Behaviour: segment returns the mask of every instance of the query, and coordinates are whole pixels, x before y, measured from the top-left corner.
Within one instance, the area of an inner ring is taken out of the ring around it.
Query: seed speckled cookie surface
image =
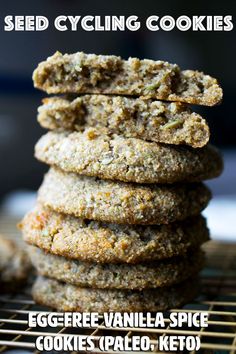
[[[63,256],[69,259],[75,259],[89,262],[112,263],[129,263],[133,264],[143,262],[159,260],[185,254],[190,249],[198,248],[203,243],[209,240],[209,232],[206,224],[206,220],[200,215],[192,217],[180,222],[171,223],[167,225],[143,226],[120,225],[97,222],[92,220],[83,220],[66,214],[58,213],[37,204],[36,207],[25,216],[20,225],[23,233],[24,240],[28,243],[36,246],[50,253]]]
[[[56,211],[74,215],[83,218],[125,224],[167,224],[176,220],[182,220],[190,216],[196,215],[207,206],[211,196],[209,189],[203,183],[171,185],[141,185],[129,183],[108,181],[90,177],[80,176],[74,173],[66,173],[52,167],[45,177],[38,194],[38,201]]]
[[[169,144],[185,144],[196,148],[205,146],[209,140],[210,132],[206,121],[199,114],[192,112],[188,106],[178,102],[166,102],[149,99],[135,98],[120,96],[98,95],[83,95],[73,99],[57,97],[51,97],[43,99],[43,104],[38,109],[38,120],[42,127],[52,130],[63,130],[80,131],[89,127],[98,128],[106,128],[109,134],[119,134],[129,138],[139,138],[145,140]]]
[[[221,173],[223,166],[222,158],[216,149],[209,145],[200,149],[194,149],[189,147],[158,144],[153,142],[147,142],[140,139],[132,138],[127,138],[117,135],[108,136],[102,129],[88,128],[83,133],[77,132],[72,133],[62,132],[50,132],[40,138],[35,148],[35,155],[38,159],[47,164],[56,166],[66,172],[74,172],[81,175],[98,177],[104,179],[119,180],[124,182],[147,183],[156,183],[197,182],[216,177]]]
[[[34,86],[50,94],[65,93],[75,93],[79,94],[84,93],[109,94],[120,95],[139,96],[170,101],[177,101],[195,104],[199,104],[213,106],[222,100],[222,91],[216,79],[203,73],[190,70],[181,71],[177,65],[161,61],[156,61],[144,59],[130,58],[127,60],[123,60],[119,57],[115,56],[88,54],[81,52],[73,54],[63,54],[57,52],[45,61],[39,64],[33,74]]]
[[[163,311],[172,308],[177,308],[192,300],[198,294],[199,286],[197,279],[191,279],[177,285],[155,289],[148,289],[140,291],[128,290],[102,289],[82,288],[60,282],[56,280],[42,277],[38,277],[33,287],[33,297],[36,303],[50,307],[59,311],[92,312],[128,312]]]
[[[46,253],[38,248],[31,246],[29,249],[29,253],[32,263],[35,267],[40,275],[58,280],[67,283],[81,287],[85,287],[115,289],[135,289],[140,290],[148,288],[154,288],[173,285],[181,282],[194,275],[202,269],[203,263],[203,252],[197,250],[183,256],[160,261],[133,265],[123,264],[102,264],[72,260],[67,259],[64,257]]]

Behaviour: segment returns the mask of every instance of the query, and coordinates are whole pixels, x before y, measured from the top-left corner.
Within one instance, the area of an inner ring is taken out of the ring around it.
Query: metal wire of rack
[[[131,340],[133,335],[145,335],[149,336],[151,343],[156,347],[159,336],[174,335],[198,335],[201,339],[201,350],[197,353],[236,353],[236,245],[211,242],[206,245],[205,249],[207,254],[207,266],[201,275],[202,283],[202,291],[201,296],[192,303],[187,305],[182,309],[174,309],[169,311],[181,311],[194,313],[199,312],[208,312],[208,327],[199,329],[193,328],[170,328],[169,323],[169,312],[164,313],[165,323],[165,328],[119,328],[107,329],[104,325],[101,315],[98,327],[88,329],[59,327],[55,328],[28,328],[28,314],[32,311],[37,311],[50,312],[50,309],[36,305],[31,297],[28,289],[22,291],[22,289],[15,295],[0,296],[0,354],[13,348],[33,353],[38,353],[35,347],[35,341],[38,336],[47,334],[52,336],[69,334],[81,336],[82,335],[91,336],[96,340],[105,335],[126,336]],[[97,347],[93,352],[102,353]],[[9,237],[14,238],[13,232]],[[109,353],[118,353],[110,350]],[[144,352],[149,354],[154,352]]]

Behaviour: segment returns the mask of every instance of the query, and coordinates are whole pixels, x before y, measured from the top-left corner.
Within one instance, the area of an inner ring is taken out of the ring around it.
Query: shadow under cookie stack
[[[33,75],[34,85],[50,94],[62,94],[67,95],[47,98],[39,108],[38,120],[42,127],[51,130],[36,144],[35,155],[39,160],[51,166],[39,190],[37,205],[26,215],[21,224],[25,241],[29,244],[29,254],[39,275],[33,287],[33,296],[36,302],[62,311],[97,312],[117,311],[122,312],[160,311],[181,306],[194,298],[198,290],[197,275],[204,265],[204,255],[199,247],[210,238],[205,219],[200,213],[207,205],[211,196],[210,191],[201,181],[219,176],[222,170],[222,160],[216,149],[208,144],[209,130],[207,123],[200,115],[191,111],[188,104],[215,105],[222,100],[222,91],[215,79],[202,73],[190,70],[182,71],[178,66],[164,62],[131,58],[127,61],[115,56],[89,55],[82,53],[67,55],[56,53],[38,66]]]

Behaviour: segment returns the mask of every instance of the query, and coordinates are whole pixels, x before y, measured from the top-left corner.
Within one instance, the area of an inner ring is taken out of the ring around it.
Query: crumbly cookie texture
[[[198,248],[203,243],[209,240],[209,231],[207,227],[205,218],[200,215],[192,217],[180,222],[171,223],[167,225],[151,226],[133,226],[101,223],[91,220],[84,220],[68,215],[55,212],[38,204],[34,209],[25,216],[20,225],[24,239],[29,244],[37,246],[47,252],[65,257],[69,259],[75,259],[88,262],[109,263],[129,263],[133,264],[143,262],[159,260],[185,254],[190,249]]]
[[[197,294],[199,289],[199,284],[197,279],[191,279],[177,285],[155,289],[148,289],[140,291],[129,290],[101,289],[82,288],[60,282],[56,280],[42,277],[38,277],[33,287],[32,293],[34,299],[38,304],[47,306],[55,309],[59,311],[94,312],[128,312],[163,311],[172,308],[179,307],[193,300]]]
[[[207,105],[211,106],[216,104],[222,100],[222,91],[216,79],[201,72],[189,70],[181,71],[179,67],[175,64],[171,64],[163,61],[141,60],[133,57],[123,61],[120,57],[90,54],[80,52],[73,54],[63,54],[57,52],[45,61],[39,64],[33,74],[33,78],[35,87],[43,90],[50,94],[65,93],[75,93],[80,94],[85,93],[108,94],[136,96],[144,96],[150,98],[172,101],[177,101],[195,104]]]
[[[199,182],[203,180],[216,177],[221,173],[223,165],[222,158],[216,149],[211,146],[207,146],[200,149],[195,149],[185,146],[164,145],[133,138],[127,138],[117,135],[110,136],[101,129],[88,128],[83,132],[66,133],[68,132],[49,132],[41,138],[36,145],[35,150],[35,156],[43,162],[57,167],[67,172],[74,172],[81,175],[98,177],[104,179],[108,179],[117,180],[125,182],[146,183],[160,183],[165,184],[180,182]]]
[[[74,173],[66,173],[55,168],[51,168],[46,176],[42,185],[39,190],[38,201],[56,211],[74,215],[83,218],[125,224],[165,224],[178,220],[182,220],[187,217],[199,214],[201,210],[205,208],[211,196],[209,189],[201,183],[191,184],[169,185],[141,185],[129,183],[117,182],[102,180],[92,177],[80,176]]]
[[[203,252],[197,250],[187,255],[157,262],[146,263],[133,265],[123,264],[102,264],[65,259],[65,257],[48,254],[38,248],[31,246],[29,249],[29,253],[32,263],[37,270],[38,274],[74,285],[81,287],[88,287],[106,289],[133,289],[140,290],[148,288],[154,288],[173,285],[181,282],[192,276],[201,270],[203,265]]]
[[[45,98],[42,105],[38,109],[38,121],[42,127],[52,130],[61,130],[81,131],[89,127],[98,128],[106,128],[109,134],[119,134],[129,138],[139,138],[145,140],[175,145],[184,144],[197,148],[203,147],[209,140],[210,132],[206,121],[199,114],[192,112],[188,106],[178,102],[166,102],[149,99],[135,98],[120,96],[98,95],[83,95],[73,99],[56,97]]]
[[[9,240],[2,236],[0,236],[0,292],[4,291],[13,291],[17,290],[17,286],[24,283],[27,279],[30,268],[30,262],[27,253],[19,249],[13,241]]]

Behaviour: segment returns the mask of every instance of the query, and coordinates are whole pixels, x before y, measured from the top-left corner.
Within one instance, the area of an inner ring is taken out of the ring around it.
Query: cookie
[[[193,300],[198,293],[199,285],[197,279],[191,279],[177,285],[155,289],[148,289],[140,291],[125,290],[80,288],[73,285],[66,284],[53,279],[38,277],[33,287],[32,294],[36,303],[56,309],[58,311],[81,312],[142,312],[151,311],[149,312],[163,311],[172,308],[179,307]]]
[[[139,96],[170,101],[175,101],[213,106],[222,100],[222,90],[218,84],[216,79],[201,72],[189,70],[181,71],[177,65],[161,61],[156,61],[144,59],[131,58],[124,60],[116,56],[111,56],[88,54],[81,52],[68,55],[57,52],[45,61],[39,64],[33,74],[34,86],[45,91],[50,94],[65,93],[72,93],[81,94],[85,93]]]
[[[199,182],[206,179],[217,177],[221,173],[223,165],[222,159],[217,150],[210,145],[200,149],[195,149],[184,146],[163,145],[134,138],[127,138],[117,135],[108,135],[104,133],[103,129],[88,128],[83,132],[66,133],[68,132],[50,132],[40,138],[35,148],[35,156],[41,161],[50,165],[56,166],[66,172],[74,172],[81,175],[98,177],[104,179],[108,179],[117,180],[125,182],[146,183],[157,183],[166,184],[180,182]]]
[[[205,208],[210,200],[211,194],[207,187],[201,183],[172,185],[142,185],[120,182],[115,182],[106,180],[102,180],[92,177],[80,176],[74,173],[66,173],[52,167],[46,175],[38,193],[38,201],[44,205],[56,211],[74,215],[81,218],[127,224],[167,224],[176,220],[182,220],[190,216],[199,214],[201,210]]]
[[[135,289],[140,290],[148,288],[154,288],[173,285],[185,280],[200,271],[203,265],[203,253],[197,250],[183,256],[160,261],[133,265],[129,264],[102,264],[87,262],[83,262],[75,260],[70,260],[64,257],[46,253],[38,248],[30,246],[28,252],[31,259],[32,263],[37,270],[38,274],[74,285],[81,287],[85,287],[115,289]]]
[[[27,280],[28,274],[31,268],[30,263],[28,256],[24,251],[20,250],[14,242],[5,238],[2,236],[0,236],[0,292],[7,292],[16,291],[18,286],[22,285]]]
[[[20,225],[24,239],[29,244],[34,245],[50,253],[72,259],[76,259],[82,261],[104,263],[130,263],[132,264],[163,259],[185,254],[190,249],[198,248],[203,243],[209,240],[209,232],[207,227],[205,218],[200,215],[186,219],[186,220],[165,225],[153,226],[136,226],[111,224],[79,219],[69,215],[58,213],[37,204],[34,209],[25,216]]]
[[[73,99],[56,97],[45,98],[42,105],[38,108],[38,121],[42,127],[51,130],[62,130],[81,131],[89,127],[98,128],[106,128],[109,135],[116,133],[128,138],[139,138],[144,140],[169,144],[185,144],[197,148],[202,147],[208,143],[210,134],[208,124],[199,114],[192,112],[188,106],[178,102],[171,103],[149,99],[135,98],[120,96],[98,95],[83,95]]]

